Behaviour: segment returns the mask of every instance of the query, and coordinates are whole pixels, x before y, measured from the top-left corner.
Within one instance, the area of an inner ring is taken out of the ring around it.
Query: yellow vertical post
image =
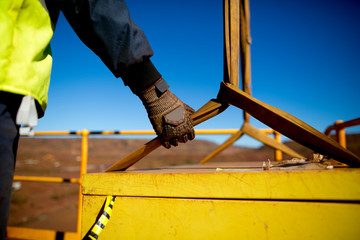
[[[282,159],[282,152],[280,150],[276,149],[275,150],[275,160],[277,161],[281,161]],[[277,142],[281,143],[281,134],[279,132],[275,131],[274,132],[274,137]]]
[[[79,235],[79,239],[81,239],[81,224],[82,218],[81,220],[82,206],[82,190],[81,192],[82,177],[87,171],[88,150],[88,139],[89,131],[86,129],[84,129],[81,134],[82,134],[82,138],[81,155],[81,164],[80,168],[79,185],[79,190],[78,209],[77,228],[77,234]]]
[[[346,148],[346,140],[345,129],[343,128],[339,128],[341,129],[336,128],[336,139],[341,146],[345,148]],[[337,125],[344,123],[344,121],[343,120],[339,120],[334,123]]]
[[[240,35],[240,5],[239,0],[224,0],[224,48],[225,52],[224,77],[224,81],[228,81],[234,86],[238,88],[239,86],[239,69]]]
[[[240,38],[240,5],[239,0],[230,0],[230,10],[229,8],[230,14],[230,81],[233,86],[239,87],[239,70]]]
[[[242,85],[243,91],[251,95],[251,64],[250,47],[251,43],[250,26],[250,19],[249,0],[240,0],[240,49],[241,65]],[[250,116],[245,110],[243,114],[245,122],[249,122]]]

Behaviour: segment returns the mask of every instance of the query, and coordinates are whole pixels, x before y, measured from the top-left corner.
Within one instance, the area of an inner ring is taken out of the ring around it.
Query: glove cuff
[[[123,67],[120,75],[123,80],[125,84],[129,86],[132,92],[136,94],[148,88],[153,85],[157,80],[161,78],[161,75],[157,70],[150,60],[151,59],[145,59],[143,62],[134,64],[126,67]]]
[[[161,78],[154,85],[138,94],[138,95],[146,109],[148,113],[149,117],[154,117],[165,112],[168,112],[174,109],[174,107],[179,105],[180,100],[169,90],[169,87],[165,80]]]

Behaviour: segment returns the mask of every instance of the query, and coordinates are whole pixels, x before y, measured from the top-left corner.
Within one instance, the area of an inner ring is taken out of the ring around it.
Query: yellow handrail
[[[114,130],[105,130],[103,131],[89,131],[88,135],[155,135],[155,132],[152,130],[120,130],[122,131]],[[239,130],[237,129],[199,129],[195,130],[196,135],[197,134],[231,134],[235,133]],[[35,136],[50,135],[82,135],[84,130],[79,130],[81,131],[38,131],[34,133]],[[261,129],[262,132],[269,134],[273,134],[275,131],[271,129]]]
[[[324,132],[325,135],[330,136],[331,132],[331,131],[335,131],[336,137],[336,139],[341,146],[345,148],[346,148],[346,140],[345,129],[349,127],[360,125],[360,118],[356,118],[345,122],[342,120],[338,120],[332,125],[327,128]]]
[[[69,179],[57,177],[47,177],[29,176],[14,176],[14,181],[26,181],[41,182],[58,183],[68,182],[69,183],[80,183],[79,179],[77,178],[69,178]]]

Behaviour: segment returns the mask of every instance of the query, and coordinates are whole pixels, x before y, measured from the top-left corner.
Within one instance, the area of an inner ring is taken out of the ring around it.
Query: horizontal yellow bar
[[[82,131],[73,131],[75,132],[71,131],[36,131],[34,134],[35,136],[40,135],[71,135],[69,134],[81,135],[82,133]]]
[[[90,131],[89,133],[90,135],[94,134],[105,135],[113,135],[117,134],[122,135],[152,135],[156,133],[152,130],[130,130],[112,131],[107,130],[103,131]],[[195,130],[196,135],[197,134],[232,134],[236,133],[240,130],[238,129],[199,129]],[[83,131],[79,131],[39,131],[35,132],[35,135],[39,136],[44,135],[82,135]],[[273,134],[275,131],[271,129],[260,129],[260,132],[261,131],[268,134]]]
[[[14,227],[7,227],[7,237],[10,239],[31,239],[36,240],[34,239],[50,240],[54,240],[58,238],[56,238],[57,232],[53,230],[34,229],[30,228]],[[64,240],[79,240],[80,238],[79,234],[78,234],[74,232],[64,232]]]
[[[360,125],[360,118],[358,118],[344,122],[338,122],[342,120],[339,120],[332,125],[327,128],[324,133],[326,134],[324,135],[329,135],[331,131],[335,130],[338,131],[342,129],[355,126]]]
[[[129,135],[142,135],[155,134],[154,130],[122,130],[118,131],[104,131],[100,134],[107,134],[111,135],[112,134]],[[90,133],[91,135],[91,132]]]
[[[64,182],[73,183],[79,183],[79,179],[75,178],[68,178],[70,179],[65,178],[53,177],[46,177],[28,176],[14,176],[14,181],[26,181],[43,182],[60,183]]]
[[[106,195],[133,196],[162,197],[206,198],[237,199],[278,199],[305,200],[360,201],[360,169],[351,168],[347,169],[307,170],[292,170],[282,171],[278,170],[264,171],[260,169],[245,170],[241,168],[232,167],[232,171],[219,171],[214,168],[209,168],[203,169],[201,165],[197,168],[192,168],[185,169],[177,168],[172,168],[138,171],[84,174],[82,178],[82,190],[84,195]]]
[[[195,133],[198,134],[234,134],[238,132],[240,130],[238,129],[198,129],[200,130],[195,130]],[[260,129],[260,131],[266,133],[271,134],[275,132],[274,130],[270,129]]]

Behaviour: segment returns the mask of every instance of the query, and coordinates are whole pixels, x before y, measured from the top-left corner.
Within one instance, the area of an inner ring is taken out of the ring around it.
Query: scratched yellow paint
[[[132,173],[91,174],[83,176],[83,214],[82,235],[86,233],[94,223],[104,201],[106,195],[118,195],[110,221],[98,239],[260,239],[360,239],[360,230],[359,226],[360,218],[360,174],[359,169],[334,169],[336,170],[298,171],[274,171],[224,172],[218,173],[214,172],[198,173],[195,169],[184,173],[169,170]]]
[[[125,172],[104,173],[96,174],[87,174],[83,176],[83,193],[94,195],[107,195],[111,194],[125,196],[176,197],[203,198],[230,198],[253,199],[292,199],[296,200],[300,199],[313,200],[349,200],[360,201],[360,169],[307,170],[275,171],[249,171],[245,172],[240,169],[238,173],[233,170],[228,172],[224,171],[218,172],[214,169],[203,172],[197,169],[166,169],[164,170],[154,171],[133,172],[129,173]]]

